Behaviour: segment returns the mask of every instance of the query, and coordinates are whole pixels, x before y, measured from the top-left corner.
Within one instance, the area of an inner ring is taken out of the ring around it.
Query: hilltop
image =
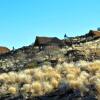
[[[41,66],[41,64],[45,64],[46,63],[51,65],[53,62],[54,59],[54,64],[59,61],[64,62],[64,61],[69,62],[83,60],[87,61],[91,61],[96,59],[100,59],[100,36],[99,38],[96,34],[99,32],[95,31],[88,31],[90,32],[82,36],[72,37],[74,38],[69,38],[65,40],[63,40],[64,44],[64,46],[62,48],[47,48],[43,50],[39,50],[34,44],[34,43],[28,46],[25,46],[21,48],[7,52],[8,53],[2,54],[0,56],[0,66],[1,64],[0,70],[1,68],[0,72],[6,71],[4,72],[6,72],[10,70],[17,71],[15,70],[20,70],[26,68],[28,66],[30,66],[31,67],[32,65]],[[59,42],[63,42],[58,39],[57,40],[53,40],[55,43],[55,41],[59,43]],[[46,41],[48,41],[47,38]],[[50,47],[52,45],[48,46]],[[53,39],[55,39],[54,37]],[[42,39],[43,41],[43,38]],[[44,40],[45,42],[45,39]]]

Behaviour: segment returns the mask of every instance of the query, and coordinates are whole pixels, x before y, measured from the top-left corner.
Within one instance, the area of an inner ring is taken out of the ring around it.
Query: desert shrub
[[[54,78],[53,77],[50,81],[50,84],[54,87],[52,88],[57,88],[59,84],[59,81]]]
[[[62,84],[68,85],[71,88],[75,89],[79,89],[81,92],[88,91],[88,87],[90,84],[94,84],[96,88],[98,95],[100,95],[100,61],[98,60],[91,62],[84,61],[80,61],[76,63],[67,63],[65,62],[61,64],[57,64],[53,69],[50,65],[44,65],[43,67],[35,68],[28,68],[24,70],[18,71],[20,72],[16,72],[10,71],[12,72],[4,73],[0,74],[0,82],[2,82],[2,85],[0,87],[0,94],[10,93],[14,95],[19,93],[19,91],[23,94],[27,94],[31,93],[34,96],[46,94],[50,92],[56,90],[54,89],[60,88],[58,87]]]
[[[38,81],[34,82],[33,82],[31,86],[32,90],[32,94],[34,95],[38,95],[42,94],[42,86],[40,82]]]
[[[22,88],[21,87],[21,91],[28,93],[31,92],[31,84],[24,84]]]
[[[44,93],[48,93],[52,91],[53,90],[53,86],[48,82],[43,82],[43,91]]]
[[[11,86],[9,87],[8,88],[8,93],[15,94],[17,93],[17,91],[16,87]]]

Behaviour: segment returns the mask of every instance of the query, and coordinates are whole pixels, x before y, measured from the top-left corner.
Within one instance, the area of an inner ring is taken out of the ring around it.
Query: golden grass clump
[[[97,71],[95,74],[96,77],[100,79],[100,71]]]
[[[24,84],[22,88],[20,89],[25,92],[27,92],[25,93],[31,92],[31,84]]]
[[[68,69],[68,73],[77,74],[81,73],[80,72],[80,68],[76,67],[69,67]]]
[[[43,74],[42,70],[38,69],[34,71],[33,78],[36,80],[43,80],[44,78],[44,72]]]
[[[65,62],[62,64],[63,68],[70,67],[74,67],[74,64],[72,63],[67,63]]]
[[[26,69],[25,68],[24,73],[28,75],[33,75],[34,71],[34,69],[30,68],[32,69]]]
[[[78,72],[79,75],[75,74],[70,73],[72,74],[67,74],[66,77],[67,78],[66,81],[69,85],[70,87],[76,89],[81,89],[79,90],[83,91],[87,90],[86,85],[90,84],[89,83],[89,74],[87,72],[83,71],[81,73],[81,70],[80,73]]]
[[[96,64],[90,63],[92,64],[89,64],[88,68],[90,72],[95,72],[99,70],[100,70],[100,66],[94,65]]]
[[[67,63],[63,63],[61,69],[62,73],[69,74],[74,74],[75,75],[80,73],[80,68],[75,66],[73,63],[69,64]]]
[[[18,83],[23,83],[21,82],[26,83],[31,83],[32,81],[32,76],[30,75],[26,75],[25,73],[21,72],[19,73],[18,74],[18,75],[17,79],[16,79]]]
[[[10,79],[11,84],[12,83],[15,83],[18,76],[17,73],[13,72],[9,72],[8,75]]]
[[[23,72],[20,72],[17,74],[18,76],[16,80],[18,83],[24,82],[26,76],[25,75]]]
[[[57,64],[55,68],[60,74],[62,71],[62,65],[61,64]]]
[[[44,94],[47,93],[51,92],[53,90],[53,86],[48,82],[43,82],[43,92]]]
[[[5,77],[4,75],[7,75],[8,78],[8,75],[3,73],[3,74],[0,75],[0,81],[4,81],[5,80],[4,76]]]
[[[85,71],[81,71],[80,75],[83,76],[87,77],[88,79],[90,76],[90,74]]]
[[[82,93],[83,92],[88,90],[86,86],[81,80],[77,79],[78,80],[71,80],[67,81],[67,82],[71,88],[75,89],[79,89]]]
[[[89,83],[89,74],[87,72],[83,71],[82,71],[77,79],[77,80],[82,82],[84,85],[88,85]]]
[[[0,88],[3,90],[7,91],[7,93],[15,94],[18,93],[18,90],[21,90],[21,92],[26,93],[26,94],[30,92],[31,92],[33,96],[42,95],[50,92],[55,90],[55,89],[59,88],[60,84],[64,83],[68,84],[71,88],[76,89],[80,89],[82,91],[87,91],[87,86],[91,84],[94,84],[99,95],[100,93],[100,61],[87,62],[85,61],[81,61],[77,63],[70,63],[70,64],[65,62],[62,64],[60,64],[60,63],[55,66],[55,68],[50,67],[52,66],[44,65],[43,67],[27,69],[17,72],[12,72],[4,73],[0,74],[0,81],[3,81],[3,83],[1,87]],[[19,86],[22,84],[23,84],[23,86]]]
[[[32,83],[32,76],[30,75],[26,75],[25,80],[24,78],[24,82],[28,84]]]
[[[42,86],[40,82],[38,81],[34,81],[36,82],[33,82],[31,87],[33,91],[33,93],[39,94],[42,90]]]
[[[61,75],[60,74],[56,72],[53,76],[53,78],[54,78],[58,81],[62,80],[61,79]]]
[[[69,80],[68,83],[71,88],[75,89],[79,89],[80,85],[80,82],[76,80]]]
[[[50,82],[50,84],[54,87],[52,88],[57,88],[59,84],[59,80],[58,82],[55,78],[52,78]]]
[[[77,77],[73,74],[67,74],[66,76],[67,80],[75,80]]]
[[[95,84],[96,80],[97,82],[97,77],[95,76],[91,76],[89,79],[89,81],[91,84]]]
[[[96,73],[96,71],[100,71],[100,61],[96,60],[92,62],[81,61],[84,62],[83,65],[81,62],[80,67],[81,68],[91,73],[92,74]],[[85,62],[86,62],[87,63],[85,63]]]
[[[52,71],[50,72],[46,72],[44,77],[46,81],[48,79],[54,78],[58,81],[60,81],[61,77],[61,75],[56,71]]]
[[[10,86],[8,89],[8,93],[15,94],[17,93],[17,91],[16,87]]]
[[[10,79],[8,74],[6,73],[4,73],[0,75],[0,80],[1,80],[6,83],[10,82]]]
[[[42,67],[42,71],[45,72],[50,72],[54,70],[55,69],[50,66],[44,65]]]

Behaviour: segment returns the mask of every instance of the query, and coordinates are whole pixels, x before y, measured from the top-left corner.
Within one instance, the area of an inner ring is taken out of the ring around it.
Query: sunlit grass
[[[54,91],[59,88],[63,81],[67,84],[65,85],[69,85],[70,88],[76,89],[80,89],[81,92],[86,91],[88,91],[88,87],[87,86],[91,84],[94,84],[96,88],[98,94],[100,94],[100,62],[99,60],[97,61],[98,60],[91,62],[81,61],[77,63],[71,63],[69,64],[65,62],[63,64],[59,64],[53,68],[51,66],[47,66],[45,65],[41,67],[37,68],[26,69],[18,72],[12,72],[4,73],[0,74],[0,80],[1,84],[0,89],[0,94],[3,94],[10,93],[14,95],[18,94],[19,92],[28,94],[29,93],[34,96],[39,95],[41,95]]]

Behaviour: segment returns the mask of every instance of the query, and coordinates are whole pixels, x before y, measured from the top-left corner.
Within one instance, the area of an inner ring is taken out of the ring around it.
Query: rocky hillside
[[[40,51],[38,49],[34,48],[34,45],[32,45],[24,47],[18,49],[13,51],[13,50],[7,53],[0,55],[0,72],[7,72],[12,70],[13,71],[17,71],[23,69],[27,67],[31,67],[32,65],[41,66],[41,64],[45,64],[45,63],[47,64],[54,65],[58,62],[65,62],[63,61],[69,62],[82,60],[91,61],[95,59],[100,59],[100,38],[95,36],[92,36],[91,34],[91,30],[89,33],[83,36],[81,36],[75,37],[70,39],[72,40],[66,40],[66,42],[70,41],[69,45],[70,44],[71,44],[70,46],[66,44],[66,46],[61,49],[57,50],[52,50],[52,49]]]
[[[0,55],[0,72],[8,72],[9,70],[16,71],[23,69],[25,67],[26,67],[27,64],[33,62],[31,61],[35,62],[33,61],[35,56],[38,51],[39,50],[35,50],[33,46],[34,45],[30,45],[30,46],[23,47],[13,51],[11,51],[7,53]]]
[[[33,45],[34,44],[24,47],[10,51],[4,54],[0,55],[0,100],[99,100],[100,94],[100,85],[99,87],[100,81],[100,51],[100,37],[95,35],[91,30],[88,34],[71,38],[63,41],[66,42],[66,46],[60,49],[55,50],[51,49],[46,49],[41,51]]]

